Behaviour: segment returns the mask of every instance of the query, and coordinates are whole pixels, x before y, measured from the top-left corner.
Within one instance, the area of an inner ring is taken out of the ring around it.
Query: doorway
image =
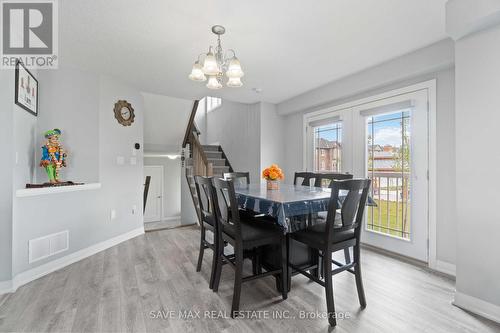
[[[428,262],[428,204],[429,200],[428,171],[429,167],[428,158],[429,154],[428,139],[428,97],[426,91],[417,91],[365,104],[353,109],[356,129],[354,141],[358,143],[356,150],[353,155],[356,164],[363,166],[362,176],[372,179],[371,196],[376,205],[367,207],[362,237],[366,243],[406,256],[422,261]]]
[[[164,170],[163,166],[144,166],[144,177],[150,176],[151,177],[146,205],[144,213],[144,223],[159,222],[161,221],[163,214],[163,199],[163,189],[164,179],[163,181]]]
[[[304,169],[309,171],[346,172],[351,173],[355,176],[372,179],[371,196],[376,205],[367,207],[361,239],[364,243],[422,261],[431,263],[435,255],[435,196],[435,113],[435,81],[430,81],[304,115]]]

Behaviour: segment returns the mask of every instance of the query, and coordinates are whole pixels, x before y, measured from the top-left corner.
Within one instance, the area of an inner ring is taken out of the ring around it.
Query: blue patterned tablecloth
[[[299,219],[294,219],[294,217],[305,216],[314,213],[325,211],[328,209],[328,205],[331,193],[330,189],[296,185],[280,184],[280,190],[267,190],[265,184],[249,184],[251,185],[237,187],[235,190],[240,208],[247,209],[276,218],[278,224],[283,228],[285,233],[292,232],[305,228],[304,222]]]
[[[235,190],[238,201],[239,207],[243,209],[247,209],[276,218],[278,224],[283,228],[285,233],[289,233],[306,228],[306,221],[302,217],[321,212],[327,211],[332,189],[298,185],[280,184],[279,190],[267,190],[266,184],[251,184],[236,187]],[[375,202],[370,198],[368,198],[368,205],[376,206]],[[342,190],[339,196],[339,200],[343,201]]]

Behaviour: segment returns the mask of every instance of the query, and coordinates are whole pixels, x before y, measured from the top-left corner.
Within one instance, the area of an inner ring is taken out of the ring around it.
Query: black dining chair
[[[235,186],[240,186],[244,187],[249,185],[250,183],[250,173],[248,172],[232,172],[228,173],[224,173],[222,177],[226,180],[232,180]],[[240,209],[240,214],[242,214],[246,216],[244,217],[251,216],[263,216],[263,214],[258,214],[252,210],[250,209]]]
[[[317,187],[331,187],[332,181],[335,180],[344,180],[353,179],[353,175],[348,173],[314,173],[315,181],[314,186]],[[326,213],[324,212],[318,212],[318,213],[314,215],[314,217],[320,219],[325,220],[326,218]],[[346,255],[348,255],[348,251],[346,251]]]
[[[301,186],[310,186],[311,184],[311,180],[315,180],[315,174],[311,172],[295,172],[294,177],[294,185],[299,185],[299,181]]]
[[[330,199],[326,221],[313,225],[306,229],[294,233],[290,236],[295,240],[320,251],[322,259],[323,280],[291,264],[293,270],[302,274],[321,285],[325,288],[329,323],[332,327],[336,325],[335,310],[333,292],[333,276],[343,271],[347,271],[355,275],[357,289],[359,301],[362,308],[366,308],[366,300],[362,281],[360,257],[360,236],[364,210],[367,200],[371,181],[367,179],[354,179],[339,181],[334,180],[331,185],[332,191]],[[332,259],[332,253],[349,248],[353,247],[353,260],[346,260],[345,264]],[[339,207],[339,200],[340,191],[345,195],[341,207]],[[332,263],[338,267],[332,270]]]
[[[229,263],[235,270],[233,297],[231,312],[231,317],[235,317],[239,309],[242,283],[256,279],[272,275],[279,275],[285,287],[286,288],[282,288],[282,298],[287,299],[287,280],[286,276],[287,268],[287,257],[286,238],[282,230],[272,223],[254,218],[248,217],[244,219],[240,217],[233,181],[213,178],[213,199],[216,215],[216,235],[219,240],[218,244],[213,291],[217,291],[221,276],[222,267],[224,263]],[[243,267],[244,251],[249,250],[266,245],[274,245],[277,244],[281,246],[281,267],[261,273],[243,277]],[[234,250],[234,256],[225,256],[222,244],[225,242],[231,244]],[[228,199],[220,199],[224,197]]]
[[[250,184],[250,172],[230,172],[222,174],[225,180],[233,180],[234,185],[244,187]],[[245,256],[252,256],[252,266],[254,274],[262,273],[262,269],[261,262],[262,252],[260,248],[256,248],[252,251],[245,251]],[[270,220],[270,218],[264,214],[260,214],[256,212],[249,208],[245,209],[239,208],[240,218],[250,218],[254,217],[256,218]]]
[[[313,173],[315,181],[314,183],[314,187],[331,187],[332,181],[335,180],[344,180],[353,179],[353,175],[348,173]],[[314,214],[314,217],[320,219],[325,220],[326,218],[326,213],[324,212],[319,212],[316,214]]]
[[[214,281],[216,260],[217,256],[218,241],[215,230],[215,217],[212,197],[213,197],[212,193],[213,189],[212,184],[212,177],[195,176],[195,185],[198,203],[200,208],[201,220],[200,226],[201,230],[200,244],[199,253],[196,271],[200,273],[203,260],[204,252],[205,249],[211,249],[213,252],[212,266],[209,285],[212,290]],[[211,244],[206,238],[206,230],[210,230],[213,235],[213,241]]]
[[[330,187],[333,180],[344,180],[353,179],[353,175],[348,173],[314,173],[315,182],[314,185],[316,187]]]
[[[222,177],[226,180],[232,180],[236,183],[234,184],[243,185],[249,185],[250,183],[250,176],[249,172],[232,172],[228,173],[224,173]]]
[[[315,177],[314,173],[310,172],[295,172],[294,175],[294,185],[311,186],[311,180],[313,180],[314,182]],[[301,217],[296,217],[296,219],[303,221],[307,221],[307,216],[304,220],[303,216],[299,216]]]

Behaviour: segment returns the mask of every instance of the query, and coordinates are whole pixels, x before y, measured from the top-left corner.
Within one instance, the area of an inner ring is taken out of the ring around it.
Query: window
[[[222,105],[222,98],[208,96],[204,99],[206,99],[206,104],[207,112],[210,112],[214,110]]]
[[[368,177],[372,179],[371,196],[377,204],[376,208],[372,206],[367,209],[367,229],[410,240],[410,216],[411,198],[410,194],[411,184],[410,170],[411,162],[410,139],[410,111],[403,110],[398,112],[367,117],[366,139],[368,156],[367,163]]]
[[[314,133],[314,171],[317,172],[325,171],[336,172],[341,172],[342,139],[342,122],[338,121],[329,124],[313,127]]]

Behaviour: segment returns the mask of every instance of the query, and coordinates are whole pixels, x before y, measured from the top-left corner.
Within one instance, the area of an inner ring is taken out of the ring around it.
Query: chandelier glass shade
[[[200,54],[197,60],[194,64],[189,78],[194,81],[206,81],[208,79],[206,86],[210,89],[219,89],[223,87],[224,77],[227,77],[226,86],[229,87],[241,87],[243,84],[240,78],[244,76],[239,59],[237,58],[234,50],[228,49],[225,53],[222,48],[220,37],[225,31],[224,27],[216,25],[212,27],[212,32],[217,35],[217,46],[215,47],[210,46],[207,54]],[[227,53],[231,53],[231,57],[227,57]]]
[[[222,88],[222,86],[221,81],[220,83],[217,77],[218,76],[209,76],[209,78],[206,86],[207,88],[216,90]]]
[[[226,84],[229,87],[240,87],[244,84],[240,81],[242,80],[238,77],[233,77],[235,78],[229,78]]]
[[[191,73],[189,76],[190,79],[194,81],[205,81],[206,79],[205,75],[202,69],[202,67],[199,63],[199,61],[196,61],[194,65]]]

